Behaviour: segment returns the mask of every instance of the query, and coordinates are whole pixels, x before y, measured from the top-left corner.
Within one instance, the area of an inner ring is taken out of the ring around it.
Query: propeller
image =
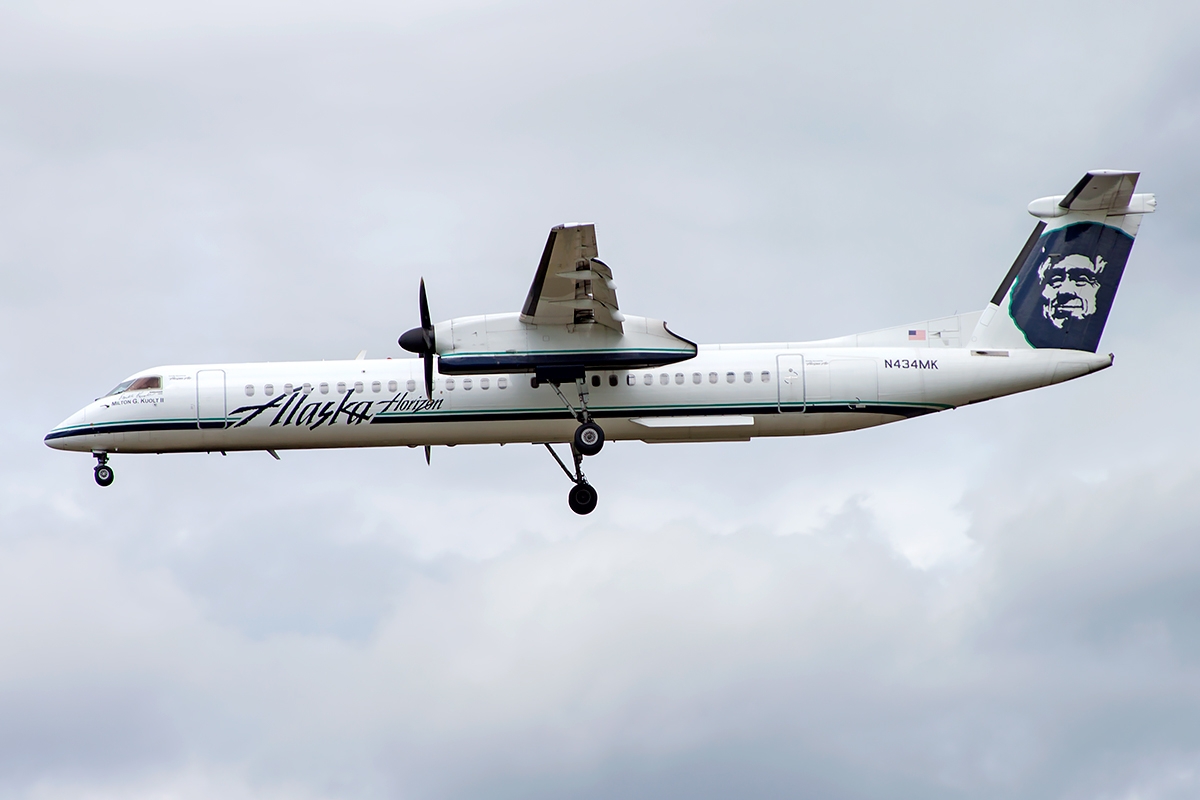
[[[436,349],[434,329],[431,321],[424,282],[422,277],[420,284],[419,293],[419,303],[421,327],[408,330],[399,337],[398,344],[405,350],[422,356],[424,363],[425,388],[428,399],[432,400],[433,376],[433,359]]]

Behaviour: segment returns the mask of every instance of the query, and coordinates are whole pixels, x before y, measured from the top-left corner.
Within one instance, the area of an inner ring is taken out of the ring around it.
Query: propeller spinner
[[[430,317],[424,281],[420,281],[419,296],[419,303],[421,327],[408,330],[399,337],[398,343],[403,349],[422,356],[424,363],[425,388],[428,399],[432,400],[433,376],[433,358],[436,351],[436,346],[434,330]]]

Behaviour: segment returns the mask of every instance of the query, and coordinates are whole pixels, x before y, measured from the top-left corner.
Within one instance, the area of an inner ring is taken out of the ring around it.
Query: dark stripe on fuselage
[[[198,426],[196,422],[168,422],[149,421],[145,422],[111,423],[102,423],[93,427],[51,431],[44,437],[45,441],[88,435],[106,433],[146,432],[150,431],[207,430],[213,429],[218,430],[230,427],[230,421],[204,421]]]
[[[943,410],[939,407],[871,404],[830,403],[819,405],[789,405],[781,407],[774,404],[757,406],[670,408],[653,407],[647,408],[598,409],[591,411],[595,419],[624,419],[636,417],[702,417],[788,413],[820,414],[833,413],[871,414],[911,418]],[[573,415],[566,408],[551,410],[441,413],[425,412],[374,416],[369,424],[390,424],[559,420],[573,419]],[[46,441],[98,434],[197,430],[196,423],[147,421],[96,425],[92,427],[52,431],[44,437]],[[230,428],[230,422],[207,422],[203,424],[205,430]],[[259,431],[264,429],[255,427],[245,429]]]
[[[718,410],[707,408],[665,408],[590,410],[594,419],[624,419],[646,417],[711,417],[749,415],[767,415],[779,413],[804,413],[809,415],[827,413],[877,414],[910,418],[945,410],[939,407],[897,406],[873,404],[856,406],[847,402],[826,405],[792,406],[779,407],[774,404],[762,406],[724,407]],[[565,409],[548,411],[481,413],[462,412],[454,414],[436,414],[432,420],[428,414],[376,416],[370,424],[398,424],[423,422],[545,420],[574,419],[573,415]]]

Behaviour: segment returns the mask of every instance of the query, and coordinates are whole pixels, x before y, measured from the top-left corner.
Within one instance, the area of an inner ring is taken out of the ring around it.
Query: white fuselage
[[[431,401],[426,397],[420,359],[177,365],[147,369],[132,377],[161,376],[161,389],[127,391],[96,400],[57,426],[45,439],[51,448],[86,452],[179,452],[387,446],[569,442],[578,422],[549,384],[533,385],[529,373],[436,377]],[[589,372],[586,379],[589,409],[609,440],[678,441],[723,441],[838,432],[873,426],[1060,382],[1111,366],[1111,356],[1068,350],[975,350],[953,347],[831,347],[826,343],[702,346],[696,357],[660,368]],[[563,395],[578,407],[576,386],[563,384]]]

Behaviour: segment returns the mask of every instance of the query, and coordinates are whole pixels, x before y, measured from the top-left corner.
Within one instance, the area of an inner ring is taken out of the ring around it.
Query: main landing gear
[[[576,430],[573,437],[573,445],[575,450],[585,456],[592,456],[598,454],[604,445],[604,434],[600,426],[593,422],[589,421],[580,425]]]
[[[596,491],[587,481],[581,470],[583,456],[593,456],[601,452],[605,439],[603,429],[592,420],[588,406],[588,392],[585,378],[581,376],[575,379],[581,408],[577,411],[563,394],[557,381],[549,381],[552,388],[580,423],[574,433],[572,441],[572,454],[574,461],[574,475],[548,443],[544,445],[565,473],[575,484],[569,494],[569,506],[576,514],[585,515],[590,513],[596,508],[598,497]]]
[[[111,485],[114,479],[114,472],[112,468],[108,466],[108,460],[107,453],[102,451],[93,452],[93,454],[97,460],[97,464],[94,469],[94,477],[97,484],[103,487]]]
[[[563,462],[548,442],[543,444],[568,477],[575,485],[569,493],[568,502],[572,511],[580,515],[590,514],[596,507],[598,498],[596,490],[588,482],[582,472],[581,467],[583,455],[572,445],[572,454],[574,461],[574,475]]]
[[[605,438],[602,428],[592,420],[588,406],[588,391],[586,382],[584,377],[578,377],[575,381],[580,403],[580,409],[576,410],[561,391],[558,382],[554,381],[549,383],[559,397],[580,423],[573,436],[573,445],[575,450],[585,456],[593,456],[599,453],[603,446]]]

